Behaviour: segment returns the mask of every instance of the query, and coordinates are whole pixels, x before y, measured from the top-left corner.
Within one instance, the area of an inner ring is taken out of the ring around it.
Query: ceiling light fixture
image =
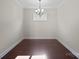
[[[35,8],[35,13],[40,16],[40,17],[46,13],[46,10],[45,9],[41,7],[41,0],[37,0],[39,1],[39,6],[36,10]]]

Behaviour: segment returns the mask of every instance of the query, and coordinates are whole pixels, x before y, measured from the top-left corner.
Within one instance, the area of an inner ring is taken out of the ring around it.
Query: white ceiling
[[[63,0],[42,0],[41,3],[43,8],[56,8],[62,4],[63,4]],[[38,7],[38,0],[17,0],[20,5],[24,8],[34,8]]]

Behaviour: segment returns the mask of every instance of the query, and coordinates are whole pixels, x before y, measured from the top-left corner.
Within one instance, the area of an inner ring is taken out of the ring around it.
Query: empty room
[[[79,0],[0,0],[0,59],[79,59]]]

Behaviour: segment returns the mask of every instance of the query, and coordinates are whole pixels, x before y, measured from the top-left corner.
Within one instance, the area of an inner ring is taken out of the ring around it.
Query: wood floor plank
[[[25,56],[30,55],[30,56],[35,55],[39,55],[46,54],[47,55],[47,59],[78,59],[67,49],[59,42],[55,39],[47,39],[49,40],[45,39],[40,40],[42,39],[33,39],[35,40],[31,39],[25,39],[20,43],[13,49],[1,59],[14,59],[18,56],[23,56],[21,55]]]

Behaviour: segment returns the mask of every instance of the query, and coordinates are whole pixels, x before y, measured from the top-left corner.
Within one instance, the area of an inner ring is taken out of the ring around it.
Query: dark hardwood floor
[[[45,54],[47,55],[47,59],[77,59],[73,54],[60,43],[58,41],[54,39],[53,40],[49,39],[48,40],[46,39],[39,40],[41,39],[36,40],[35,38],[35,40],[29,39],[31,40],[27,39],[25,39],[20,43],[13,49],[1,59],[14,59],[18,56],[23,56],[21,55],[25,56],[30,55],[30,56],[34,55],[38,55]],[[38,57],[38,59],[39,59],[39,58]]]

